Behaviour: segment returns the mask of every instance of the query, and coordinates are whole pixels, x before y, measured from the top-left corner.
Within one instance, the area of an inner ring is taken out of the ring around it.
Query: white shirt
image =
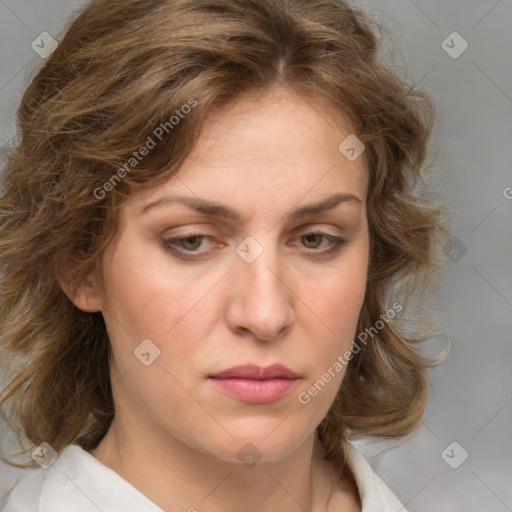
[[[45,469],[41,468],[28,470],[26,474],[9,493],[0,509],[4,512],[163,512],[162,510],[115,472],[101,463],[90,454],[77,445],[72,444],[66,447],[52,465]],[[352,443],[346,442],[347,459],[356,480],[362,503],[362,512],[407,512],[398,499],[377,475],[363,456]]]

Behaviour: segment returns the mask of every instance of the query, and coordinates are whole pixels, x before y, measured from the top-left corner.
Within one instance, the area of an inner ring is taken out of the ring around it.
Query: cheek
[[[172,385],[164,368],[176,376],[193,374],[197,369],[200,345],[211,335],[212,321],[218,314],[218,301],[213,300],[216,290],[214,286],[218,276],[207,276],[179,270],[159,254],[150,258],[151,251],[139,250],[130,250],[130,244],[125,243],[126,250],[117,252],[106,278],[107,295],[105,320],[115,359],[120,372],[124,374],[131,370],[133,378],[141,377],[140,385],[162,389]],[[146,339],[151,340],[161,352],[149,368],[144,367],[135,359],[134,350]]]
[[[316,355],[315,373],[312,380],[320,379],[324,382],[328,382],[329,391],[323,392],[322,395],[327,402],[335,396],[337,388],[341,382],[347,366],[351,358],[347,356],[347,351],[351,350],[353,341],[357,335],[357,324],[365,295],[367,280],[367,260],[363,251],[347,260],[335,277],[323,280],[317,290],[314,303],[310,303],[311,307],[321,321],[321,325],[317,323],[318,327],[316,333],[310,333],[310,337],[322,342],[322,351]]]
[[[344,337],[348,333],[353,334],[365,296],[367,281],[367,260],[363,253],[359,257],[359,262],[355,257],[341,268],[340,271],[323,281],[316,294],[317,306],[323,317],[332,330]]]
[[[197,352],[199,342],[207,336],[207,327],[198,319],[196,310],[202,305],[199,298],[206,293],[201,282],[191,286],[190,280],[176,272],[171,275],[170,266],[144,256],[143,252],[126,250],[117,252],[106,276],[105,320],[117,370],[121,376],[117,376],[123,387],[128,390],[151,415],[162,406],[161,400],[172,400],[174,408],[190,407],[190,397],[177,382],[183,382],[198,369]],[[152,361],[147,367],[137,359],[135,352],[145,339],[150,339],[156,348],[146,342]]]
[[[184,287],[178,275],[172,278],[168,274],[166,265],[162,265],[162,261],[156,261],[150,257],[152,251],[145,251],[141,245],[124,243],[125,251],[118,250],[114,256],[105,280],[106,292],[105,308],[110,312],[120,327],[125,327],[124,338],[129,331],[133,338],[161,338],[183,317],[191,306],[190,288]]]
[[[299,404],[315,411],[315,421],[319,421],[326,415],[336,396],[348,366],[352,358],[352,343],[357,335],[357,324],[364,297],[366,286],[366,274],[365,267],[352,267],[352,272],[341,273],[324,286],[319,288],[317,307],[312,309],[322,321],[315,332],[310,331],[308,338],[308,345],[305,352],[310,354],[309,358],[310,370],[304,383],[298,393],[297,397]],[[316,351],[311,351],[311,339],[315,339]]]

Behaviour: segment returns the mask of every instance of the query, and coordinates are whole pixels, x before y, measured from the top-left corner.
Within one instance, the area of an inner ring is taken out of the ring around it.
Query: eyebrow
[[[193,197],[173,196],[165,196],[151,202],[143,207],[140,212],[141,215],[158,206],[170,203],[176,203],[185,205],[200,213],[230,219],[236,221],[240,221],[242,216],[239,212],[227,206],[217,202],[198,199]],[[362,200],[358,197],[349,193],[339,193],[327,197],[320,202],[310,203],[292,210],[287,216],[292,219],[300,219],[309,216],[316,215],[335,208],[337,205],[345,203],[363,204]]]

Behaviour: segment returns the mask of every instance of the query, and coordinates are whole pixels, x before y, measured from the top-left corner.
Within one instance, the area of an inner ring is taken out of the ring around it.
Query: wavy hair
[[[58,48],[35,70],[17,112],[19,140],[9,149],[3,171],[0,204],[0,347],[5,386],[0,395],[0,413],[17,434],[19,444],[28,439],[32,447],[46,441],[58,452],[73,442],[90,451],[105,436],[115,413],[109,371],[110,345],[101,313],[87,313],[74,306],[59,285],[57,274],[63,267],[72,269],[72,280],[78,290],[92,270],[100,271],[101,258],[117,229],[120,207],[135,191],[157,188],[175,174],[198,138],[206,117],[245,94],[269,91],[272,87],[287,87],[299,94],[310,91],[349,116],[364,145],[370,176],[367,204],[371,250],[366,293],[357,328],[359,333],[380,321],[390,298],[401,292],[403,302],[432,288],[441,267],[437,253],[441,233],[446,233],[444,208],[415,190],[423,180],[436,111],[427,93],[416,90],[379,58],[379,26],[366,14],[338,0],[93,0],[67,24]],[[434,364],[419,351],[426,332],[419,327],[406,336],[395,322],[386,323],[352,359],[332,407],[317,428],[328,458],[342,467],[345,461],[342,441],[359,437],[404,438],[417,430],[429,396],[428,366]],[[165,138],[131,171],[124,166],[159,127],[166,126]],[[169,120],[193,101],[194,107],[171,128]],[[16,467],[36,467],[35,463],[20,464],[2,455],[3,460]]]

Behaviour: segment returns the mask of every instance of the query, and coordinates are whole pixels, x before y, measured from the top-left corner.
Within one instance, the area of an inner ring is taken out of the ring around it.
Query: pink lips
[[[216,388],[225,393],[246,402],[263,404],[272,402],[283,396],[290,391],[300,377],[300,376],[288,368],[280,364],[276,364],[265,368],[254,365],[237,366],[210,376],[210,380]]]

